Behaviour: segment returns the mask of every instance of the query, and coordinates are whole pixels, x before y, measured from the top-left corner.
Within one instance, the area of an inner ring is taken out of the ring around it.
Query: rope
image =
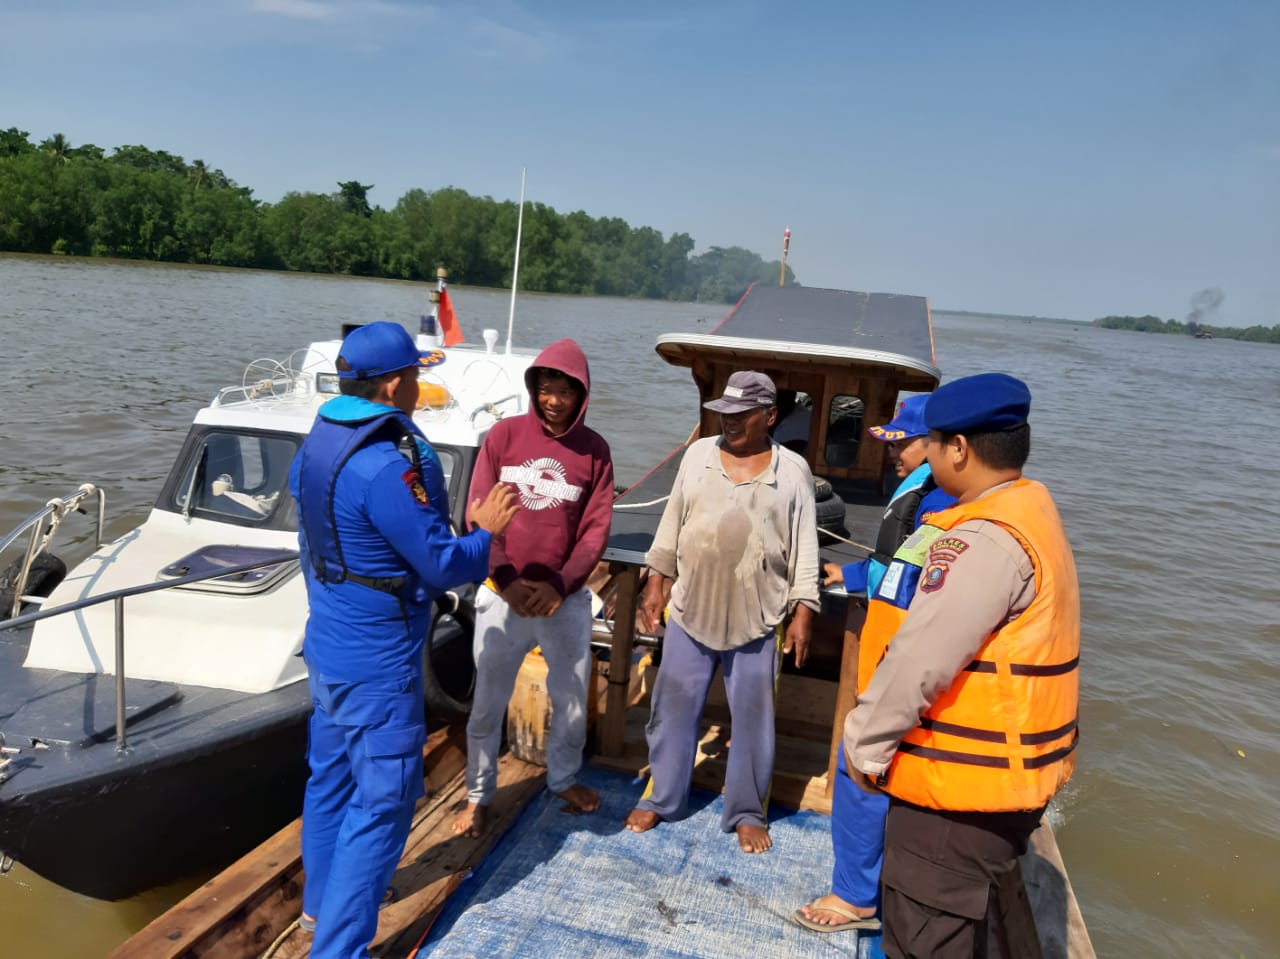
[[[875,549],[842,536],[822,527],[818,527],[818,532],[825,534],[839,541],[863,550],[869,553],[874,553]]]
[[[613,509],[635,509],[648,507],[660,504],[668,500],[670,496],[670,493],[659,498],[647,502],[622,504],[615,503]]]

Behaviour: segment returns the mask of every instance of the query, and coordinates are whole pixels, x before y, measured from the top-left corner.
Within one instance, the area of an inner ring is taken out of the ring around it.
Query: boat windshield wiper
[[[195,491],[202,480],[205,473],[209,452],[208,446],[204,445],[202,449],[200,458],[193,471],[184,497],[182,514],[185,521],[190,518]]]

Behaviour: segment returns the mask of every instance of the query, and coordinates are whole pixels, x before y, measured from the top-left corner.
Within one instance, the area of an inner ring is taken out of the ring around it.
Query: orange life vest
[[[1018,540],[1033,563],[1036,593],[1028,609],[993,632],[977,655],[903,739],[887,771],[886,792],[909,803],[937,809],[992,812],[1036,809],[1043,805],[1067,782],[1073,770],[1078,733],[1079,592],[1074,561],[1055,505],[1044,485],[1022,478],[1005,489],[932,515],[926,535],[931,543],[945,531],[970,520],[983,519],[999,524]],[[863,649],[874,668],[906,612],[873,596],[863,633]],[[859,686],[862,691],[871,674],[864,678],[860,667]]]

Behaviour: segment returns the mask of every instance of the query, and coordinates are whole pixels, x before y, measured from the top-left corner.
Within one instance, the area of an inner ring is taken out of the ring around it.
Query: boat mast
[[[789,247],[790,237],[791,233],[788,225],[784,230],[782,255],[781,262],[779,286],[785,286],[785,279],[786,263]]]
[[[525,197],[525,178],[526,170],[522,166],[520,202],[518,217],[517,232],[511,292],[511,297],[506,346],[506,353],[510,355],[512,347],[512,335],[514,319],[522,229],[523,209]]]

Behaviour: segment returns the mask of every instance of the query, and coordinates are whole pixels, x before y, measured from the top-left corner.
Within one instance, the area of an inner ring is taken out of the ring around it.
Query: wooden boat
[[[900,393],[929,391],[939,382],[928,303],[920,297],[797,288],[753,287],[713,333],[660,336],[656,348],[665,361],[690,368],[702,401],[719,396],[733,370],[758,369],[771,375],[800,426],[786,442],[805,456],[819,482],[823,502],[836,502],[840,516],[821,518],[824,558],[843,563],[866,554],[854,540],[874,537],[888,492],[886,444],[862,442],[865,426],[890,420]],[[618,790],[637,790],[648,768],[643,731],[653,667],[644,652],[662,639],[639,632],[635,612],[645,558],[682,452],[678,450],[616,500],[612,533],[601,574],[605,616],[597,625],[599,699],[593,765],[623,773]],[[296,823],[120,948],[114,958],[186,956],[305,956],[308,937],[295,927],[300,902],[301,868]],[[777,719],[778,747],[771,800],[780,807],[830,814],[836,751],[843,719],[854,700],[861,600],[827,589],[814,632],[809,667],[785,668],[779,684]],[[481,861],[488,841],[454,838],[447,824],[465,800],[459,730],[438,731],[427,748],[428,791],[394,883],[395,901],[384,910],[373,952],[380,957],[416,954],[446,902]],[[1043,824],[1018,872],[1001,892],[1002,906],[1018,956],[1093,956],[1051,829]],[[675,907],[657,892],[656,911],[672,928],[629,919],[631,939],[602,946],[589,922],[577,934],[557,925],[565,955],[721,955],[790,956],[824,938],[796,928],[723,945],[723,921],[674,922]],[[499,870],[523,846],[546,850],[547,820],[516,815],[540,785],[526,760],[535,759],[545,727],[535,666],[509,709],[508,738],[513,751],[504,758],[496,814],[515,830],[483,868]],[[623,832],[618,822],[597,822],[571,855],[552,851],[536,867],[553,870],[557,865],[592,877],[598,897],[610,902],[610,884],[626,884],[638,867],[634,846],[672,824],[637,837]],[[723,781],[722,745],[731,734],[723,694],[713,690],[704,719],[704,739],[694,784],[718,792]],[[691,842],[678,856],[652,852],[662,865],[644,881],[662,890],[677,858],[715,875],[710,843]],[[492,880],[452,908],[456,925],[476,897],[492,910]],[[762,889],[743,895],[786,926],[786,902],[769,904]],[[763,857],[735,856],[762,875],[786,841],[775,831],[775,848]],[[718,431],[715,415],[702,408],[689,441]],[[814,887],[789,886],[790,909],[825,887],[829,872]],[[546,900],[545,885],[514,883],[501,892]],[[425,944],[433,955],[451,956],[446,932]],[[874,936],[857,943],[858,955],[877,955]],[[539,919],[523,930],[530,950]],[[459,955],[483,948],[468,940]],[[609,926],[610,941],[625,934]],[[727,872],[716,882],[731,886]]]

